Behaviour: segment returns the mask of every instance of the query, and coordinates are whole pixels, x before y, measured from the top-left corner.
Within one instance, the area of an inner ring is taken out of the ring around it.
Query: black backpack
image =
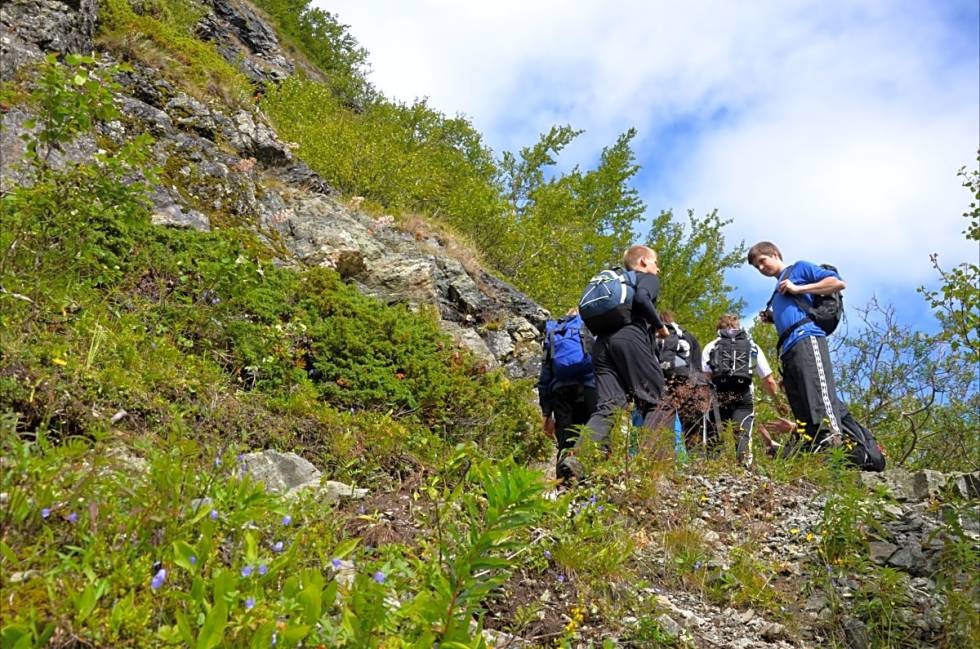
[[[812,305],[803,295],[796,295],[792,296],[798,307],[806,313],[806,317],[789,326],[780,336],[777,342],[777,349],[781,348],[783,343],[793,331],[806,322],[811,321],[819,327],[828,335],[832,334],[838,326],[844,311],[842,293],[838,292],[828,295],[811,295]],[[837,268],[829,264],[820,264],[821,268],[831,271],[839,275]],[[775,296],[775,291],[767,304],[767,310],[771,308],[772,302]]]
[[[658,345],[659,357],[664,376],[668,378],[674,376],[685,376],[690,374],[690,343],[685,339],[683,330],[675,323],[666,324],[669,334],[666,338],[658,339]]]
[[[637,287],[636,271],[624,270],[617,268],[602,271],[591,278],[578,303],[579,314],[591,333],[596,336],[612,334],[631,322],[633,298]]]
[[[752,375],[755,364],[752,341],[744,330],[740,329],[734,332],[727,330],[719,331],[719,338],[711,350],[708,363],[711,374],[712,381],[719,390],[728,391],[741,391],[748,388],[752,382]]]

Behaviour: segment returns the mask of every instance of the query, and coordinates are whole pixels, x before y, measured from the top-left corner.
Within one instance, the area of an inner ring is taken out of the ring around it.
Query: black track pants
[[[610,335],[597,337],[593,350],[593,363],[597,386],[597,408],[588,423],[594,441],[601,444],[607,444],[615,410],[626,408],[629,398],[634,398],[636,407],[644,414],[644,425],[652,428],[661,425],[655,409],[660,402],[664,387],[664,379],[660,365],[654,353],[650,337],[641,325],[631,324]]]

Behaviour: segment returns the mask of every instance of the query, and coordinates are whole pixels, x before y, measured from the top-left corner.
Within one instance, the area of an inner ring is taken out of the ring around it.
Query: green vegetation
[[[149,0],[132,4],[129,0],[99,0],[101,43],[134,62],[139,62],[161,71],[181,88],[199,99],[218,98],[231,105],[243,104],[252,94],[250,84],[245,76],[222,57],[213,44],[204,43],[193,36],[194,26],[203,14],[203,8],[193,0]]]
[[[30,181],[0,196],[0,451],[3,457],[0,562],[6,615],[0,627],[0,646],[191,646],[482,647],[482,627],[520,632],[539,624],[541,647],[613,646],[595,635],[598,626],[635,646],[684,647],[658,618],[667,611],[648,591],[666,584],[738,609],[752,608],[791,626],[795,601],[774,586],[783,568],[748,542],[729,549],[723,566],[699,516],[707,498],[685,474],[740,476],[730,442],[719,460],[692,459],[682,468],[644,452],[658,441],[638,431],[639,456],[626,454],[628,432],[614,427],[612,454],[583,449],[589,484],[556,495],[529,464],[546,454],[529,385],[489,370],[440,332],[434,312],[387,305],[363,296],[330,269],[292,267],[246,223],[214,215],[212,233],[151,227],[146,192],[159,177],[179,185],[180,175],[154,168],[146,136],[121,145],[93,133],[93,125],[116,119],[114,77],[127,69],[88,56],[48,57],[33,80],[4,90],[6,100],[29,103],[37,117],[26,140]],[[466,119],[445,117],[421,102],[406,106],[384,100],[364,79],[365,53],[333,16],[298,0],[259,3],[281,25],[283,37],[324,74],[299,76],[269,90],[262,105],[305,160],[344,192],[395,214],[403,228],[451,230],[472,241],[496,270],[554,309],[570,304],[592,271],[612,262],[634,235],[645,208],[630,184],[636,172],[629,130],[604,152],[594,169],[554,172],[558,155],[579,134],[568,126],[551,129],[536,145],[495,159]],[[907,602],[904,577],[868,562],[867,533],[878,529],[881,502],[853,485],[853,471],[808,457],[777,462],[758,452],[760,470],[788,493],[802,484],[832,490],[818,538],[805,540],[820,552],[816,573],[860,576],[851,612],[866,622],[874,646],[896,646],[910,627],[894,610]],[[158,67],[182,91],[241,103],[253,90],[212,46],[188,36],[202,9],[190,0],[104,1],[102,44],[132,62]],[[929,298],[953,333],[932,341],[912,336],[887,376],[894,381],[928,344],[947,344],[949,366],[936,363],[965,394],[927,413],[903,414],[925,395],[913,386],[899,416],[879,391],[860,414],[880,413],[881,422],[913,422],[901,442],[911,465],[952,467],[972,420],[964,417],[977,394],[961,371],[977,350],[971,320],[959,318],[976,304],[965,270],[944,275],[947,288]],[[665,303],[685,322],[712,323],[719,313],[737,308],[722,277],[743,255],[724,246],[725,221],[715,213],[680,224],[667,212],[654,220],[648,239],[664,260]],[[949,507],[938,580],[946,646],[972,646],[980,641],[976,616],[978,551],[955,505]],[[311,492],[290,498],[270,493],[241,472],[242,454],[265,448],[297,451],[332,477],[372,488],[367,502],[323,503]],[[87,161],[64,165],[62,153],[79,137],[100,151]],[[944,446],[921,432],[943,424],[957,440]],[[835,634],[844,614],[832,601]],[[759,331],[759,342],[773,345],[772,331]],[[831,575],[815,581],[832,591]]]
[[[277,26],[280,38],[295,49],[317,70],[324,75],[332,94],[351,107],[358,107],[362,104],[377,98],[378,94],[366,79],[368,52],[358,44],[355,38],[347,32],[347,27],[339,23],[336,16],[319,8],[310,6],[310,0],[256,0],[255,4],[267,13]]]

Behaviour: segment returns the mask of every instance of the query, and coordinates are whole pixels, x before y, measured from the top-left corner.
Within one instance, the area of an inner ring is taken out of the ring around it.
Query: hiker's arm
[[[788,279],[783,280],[779,282],[778,291],[784,295],[794,295],[807,293],[815,295],[829,295],[840,291],[846,288],[845,282],[839,278],[832,276],[828,276],[816,282],[807,284],[795,284]]]
[[[776,397],[779,392],[779,387],[773,375],[771,373],[762,379],[762,384],[764,388],[772,397]]]
[[[543,429],[546,435],[554,439],[556,438],[556,424],[554,418],[550,415],[543,417]]]
[[[667,331],[657,312],[654,305],[654,300],[646,288],[639,288],[634,296],[634,300],[639,307],[641,316],[652,326],[652,328],[658,331],[658,336],[660,330]]]

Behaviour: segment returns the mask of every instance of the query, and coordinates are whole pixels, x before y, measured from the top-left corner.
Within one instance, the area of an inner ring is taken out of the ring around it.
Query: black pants
[[[709,428],[717,435],[726,422],[733,422],[737,441],[737,457],[740,463],[750,464],[752,460],[751,445],[752,430],[754,421],[754,403],[751,388],[747,386],[741,391],[716,390],[716,396],[720,421],[716,422],[716,416],[712,412],[709,418],[710,424]]]
[[[564,451],[575,446],[578,438],[578,432],[577,427],[587,424],[590,418],[596,409],[597,399],[597,392],[595,388],[579,385],[556,387],[552,392],[551,404],[553,416],[555,421],[555,431],[557,450],[557,462],[561,461]]]
[[[819,336],[809,336],[801,339],[781,356],[785,389],[790,406],[796,418],[804,427],[798,431],[798,444],[801,449],[811,451],[833,446],[843,445],[850,449],[850,458],[855,465],[865,470],[880,471],[884,469],[885,460],[871,432],[855,420],[838,397],[826,339]]]
[[[635,406],[644,415],[644,426],[655,428],[662,426],[657,408],[663,394],[664,384],[663,374],[653,349],[652,342],[645,328],[637,324],[631,324],[608,336],[601,336],[596,339],[593,350],[593,363],[597,387],[597,409],[588,421],[593,441],[607,446],[615,410],[626,408],[630,398],[634,399]]]
[[[826,338],[818,336],[808,336],[801,339],[781,356],[784,386],[789,403],[795,417],[803,426],[799,431],[804,447],[810,450],[830,444],[837,445],[832,439],[843,440],[841,418],[849,415],[847,408],[838,398]]]

